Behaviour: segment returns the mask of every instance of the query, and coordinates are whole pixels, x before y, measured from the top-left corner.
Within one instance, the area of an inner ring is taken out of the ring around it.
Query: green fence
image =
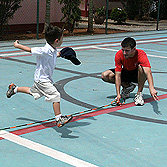
[[[158,3],[157,18],[153,20],[131,20],[127,19],[123,24],[117,24],[117,22],[113,20],[112,20],[110,15],[113,8],[119,8],[123,9],[124,7],[120,1],[116,0],[93,0],[93,33],[97,32],[105,34],[113,33],[117,32],[134,31],[141,31],[158,30],[162,30],[167,29],[167,20],[161,20],[160,16],[161,10],[160,11],[161,7],[160,8],[161,0],[157,1]],[[35,33],[37,39],[41,38],[41,33],[43,32],[44,28],[46,8],[46,0],[24,0],[21,9],[19,9],[13,19],[9,25],[9,29],[7,29],[8,34],[13,33],[25,34],[28,33]],[[87,33],[86,33],[88,28],[88,16],[87,14],[90,6],[89,5],[89,1],[87,0],[83,0],[84,4],[81,5],[82,17],[81,21],[76,24],[74,28],[78,30],[78,36],[80,32],[81,34],[79,35],[85,34],[89,34]],[[52,16],[51,23],[58,26],[62,26],[63,23],[60,20],[63,15],[61,12],[61,7],[62,7],[58,2],[57,0],[53,0],[51,1],[51,5],[50,7]],[[104,22],[102,23],[96,23],[95,17],[97,9],[101,8],[104,7],[105,11]],[[26,22],[26,20],[32,21],[30,22]],[[58,19],[55,22],[54,18]],[[26,2],[28,2],[26,6],[25,5]],[[75,34],[75,30],[74,31],[74,36]],[[83,30],[85,30],[84,34],[83,31]]]

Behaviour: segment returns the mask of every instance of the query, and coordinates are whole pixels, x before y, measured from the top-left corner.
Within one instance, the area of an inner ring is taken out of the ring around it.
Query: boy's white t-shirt
[[[57,55],[57,49],[55,49],[50,45],[47,42],[46,45],[43,47],[35,47],[31,48],[31,53],[36,56],[36,60],[37,64],[36,69],[34,75],[34,81],[36,82],[40,81],[43,82],[47,82],[49,81],[53,83],[53,79],[52,77],[54,69],[56,65]]]

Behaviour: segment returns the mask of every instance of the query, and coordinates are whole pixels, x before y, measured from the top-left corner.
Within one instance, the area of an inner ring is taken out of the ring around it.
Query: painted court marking
[[[98,167],[95,165],[90,163],[79,159],[64,153],[48,147],[38,143],[24,138],[19,136],[16,134],[1,130],[0,133],[0,138],[2,138],[19,145],[35,151],[45,155],[61,161],[65,163],[69,164],[73,166],[82,167]],[[134,106],[133,102],[122,107],[112,108],[94,112],[87,114],[84,115],[79,118],[77,118],[74,120],[72,121],[75,121],[83,119],[90,117],[95,116],[106,113],[110,113],[118,110],[122,110],[124,108],[132,107]],[[117,42],[118,43],[106,44],[102,44],[104,45],[98,44],[96,46],[92,46],[72,47],[76,49],[76,50],[83,49],[89,49],[87,48],[94,49],[99,49],[116,51],[118,50],[107,48],[104,47],[111,46],[115,46],[120,45],[120,41],[119,43]],[[14,57],[25,56],[24,54],[23,56],[23,52],[19,52],[21,53],[15,53],[14,56],[13,55],[13,53],[10,53],[0,54],[0,56],[5,57],[9,57],[9,56]],[[166,41],[167,39],[155,39],[157,40],[140,41],[137,43],[142,43],[157,42]],[[48,128],[44,126],[43,125],[39,125],[39,126],[33,127],[32,126],[33,131],[37,131],[37,127],[42,126],[43,126],[41,129]],[[164,58],[166,59],[167,57],[161,56],[152,55],[148,55],[148,56],[155,57]],[[167,97],[166,93],[165,95],[162,95],[160,99],[162,99],[167,98]],[[24,131],[26,134],[25,129],[24,129],[16,131],[18,132],[18,133]],[[151,100],[150,99],[147,102],[153,101]],[[56,125],[53,124],[51,127]],[[25,55],[28,56],[30,55]],[[27,128],[30,129],[32,128]]]
[[[80,167],[99,167],[97,166],[92,164],[79,159],[66,154],[61,152],[48,147],[35,142],[29,140],[14,134],[10,133],[6,131],[2,130],[1,132],[0,130],[0,137],[3,137],[5,139],[20,145],[22,146],[38,152],[40,153],[48,156],[61,161],[71,165],[73,166]]]
[[[0,132],[0,136],[1,140],[2,138],[17,144],[35,151],[61,161],[65,163],[69,164],[73,166],[80,167],[99,167],[95,165],[84,161],[66,154],[48,147],[32,141],[24,138],[12,133],[8,132],[4,130],[1,130]],[[102,110],[93,112],[86,114],[87,116],[82,117],[78,119],[77,120],[79,120],[94,116],[100,115],[106,113],[112,112],[126,108],[133,107],[134,105],[133,103],[129,103],[129,104],[124,105],[121,107],[119,106],[112,108]],[[159,96],[159,100],[167,98],[167,94],[165,94]],[[151,98],[145,100],[146,103],[151,102],[154,100]],[[72,122],[75,121],[74,119]],[[45,127],[41,128],[44,129],[44,128]],[[51,125],[50,127],[52,127]]]
[[[130,102],[132,103],[128,103],[121,106],[117,106],[100,110],[95,111],[88,113],[87,113],[73,117],[72,121],[70,122],[73,122],[85,119],[96,116],[104,114],[116,113],[117,111],[132,107],[136,106],[135,105],[134,102]],[[51,121],[53,122],[47,122],[43,124],[35,125],[37,126],[28,127],[21,129],[16,130],[10,132],[16,135],[21,135],[37,131],[48,128],[55,127],[56,125],[56,121]],[[141,121],[152,122],[156,123],[167,124],[167,122],[162,120],[153,119],[145,117],[141,117],[144,119],[138,119]],[[158,96],[159,100],[165,99],[167,98],[167,94],[163,94],[163,95]],[[149,103],[154,101],[152,97],[151,98],[145,99],[145,103]],[[0,136],[0,140],[3,140],[4,138]],[[138,116],[132,115],[132,116],[133,118]],[[137,118],[136,120],[138,120]]]
[[[105,43],[99,43],[87,45],[80,45],[74,46],[72,47],[76,50],[85,49],[100,49],[114,51],[119,51],[114,49],[108,49],[104,47],[117,46],[121,45],[120,44],[120,42],[107,42]],[[13,57],[22,56],[24,55],[22,51],[19,50],[19,51],[11,52],[13,51],[7,52],[3,52],[1,53],[0,51],[0,57]],[[159,42],[163,42],[167,41],[167,38],[165,37],[163,38],[157,39],[155,38],[154,40],[154,38],[150,40],[142,40],[137,41],[137,44],[146,43]],[[150,55],[148,54],[148,56],[152,57],[165,58],[167,58],[162,56]],[[28,54],[24,56],[29,56],[32,54],[30,53],[26,53]],[[58,51],[62,50],[59,47]],[[13,52],[14,52],[14,56],[13,56]]]

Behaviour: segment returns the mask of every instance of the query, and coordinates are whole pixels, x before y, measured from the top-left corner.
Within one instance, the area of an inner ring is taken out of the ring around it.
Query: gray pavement
[[[114,21],[109,19],[108,21],[108,25],[107,28],[112,29],[122,30],[129,31],[152,31],[157,30],[157,23],[156,19],[155,21],[143,21],[127,20],[126,23],[128,24],[118,25]],[[88,21],[87,23],[88,18],[84,17],[82,17],[82,19],[80,23],[79,23],[77,27],[80,28],[87,28],[88,26]],[[158,26],[158,30],[166,30],[167,28],[167,20],[160,20]],[[105,23],[101,25],[97,24],[94,24],[93,27],[96,28],[104,28],[106,27],[106,23],[104,22]]]

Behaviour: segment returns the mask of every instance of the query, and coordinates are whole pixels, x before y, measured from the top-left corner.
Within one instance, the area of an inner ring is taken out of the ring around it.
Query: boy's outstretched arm
[[[14,47],[20,49],[24,51],[32,53],[31,52],[31,48],[23,45],[19,44],[19,41],[17,39],[14,43]]]

